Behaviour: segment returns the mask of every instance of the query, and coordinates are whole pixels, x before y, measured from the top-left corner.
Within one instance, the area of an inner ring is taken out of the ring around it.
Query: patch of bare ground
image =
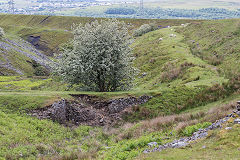
[[[69,126],[87,125],[92,126],[113,126],[119,124],[121,124],[122,120],[122,115],[124,115],[128,110],[130,108],[137,105],[140,105],[147,102],[151,97],[147,96],[142,96],[138,98],[134,97],[121,98],[117,99],[107,100],[99,100],[96,96],[82,95],[72,95],[77,100],[65,100],[63,99],[49,106],[31,111],[31,115],[36,117],[40,119],[50,119],[64,125]]]

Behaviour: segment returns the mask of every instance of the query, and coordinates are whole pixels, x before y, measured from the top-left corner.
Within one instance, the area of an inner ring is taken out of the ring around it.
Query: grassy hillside
[[[39,66],[49,67],[49,63],[52,61],[49,58],[37,50],[29,43],[25,41],[19,37],[15,35],[10,34],[6,34],[0,41],[0,53],[1,51],[0,58],[0,75],[24,75],[31,76],[35,75],[36,72],[41,71],[38,69],[42,69],[42,71],[47,71],[47,70]]]
[[[4,28],[6,32],[14,34],[19,36],[28,41],[33,42],[29,38],[30,36],[37,37],[41,38],[33,44],[38,45],[39,49],[44,51],[46,55],[52,56],[54,52],[58,52],[59,46],[60,44],[65,43],[72,37],[71,32],[71,28],[73,24],[77,24],[81,23],[83,24],[88,23],[94,20],[94,18],[76,17],[65,17],[57,16],[25,15],[0,15],[0,26]],[[141,25],[146,23],[155,22],[159,25],[163,26],[168,26],[179,25],[185,23],[191,22],[194,20],[157,20],[141,19],[137,20],[133,19],[121,19],[129,25],[130,30],[138,28]]]
[[[240,19],[229,19],[231,20],[212,21],[208,21],[197,24],[192,24],[188,27],[183,30],[178,31],[186,36],[185,42],[191,47],[192,54],[197,56],[204,60],[210,64],[214,65],[218,68],[222,75],[229,76],[233,76],[238,74],[240,70],[239,65],[240,61],[239,54],[240,50],[239,45],[240,28],[239,30],[240,24]]]
[[[149,148],[147,143],[154,142],[165,144],[186,135],[184,131],[187,126],[214,122],[232,112],[232,111],[240,97],[239,92],[240,86],[239,71],[239,20],[203,21],[196,22],[189,20],[132,20],[124,19],[129,25],[131,30],[137,28],[142,24],[154,21],[161,26],[172,26],[147,33],[137,38],[132,46],[135,57],[134,65],[141,71],[136,78],[136,84],[132,90],[123,92],[106,93],[86,92],[75,91],[79,87],[60,82],[56,77],[37,77],[33,76],[36,70],[32,63],[28,63],[34,58],[28,55],[38,56],[38,54],[30,44],[23,40],[34,40],[36,46],[43,50],[45,54],[50,55],[57,50],[60,44],[67,42],[71,36],[70,29],[72,23],[84,23],[93,20],[89,18],[10,15],[0,15],[0,26],[4,28],[7,33],[6,38],[0,41],[5,46],[9,45],[11,49],[1,48],[0,63],[6,62],[6,58],[10,59],[12,67],[18,69],[25,75],[7,76],[0,76],[0,159],[33,159],[37,158],[50,159],[109,159],[123,160],[136,158],[141,159],[155,159],[159,158],[168,159],[195,159],[200,158],[217,159],[229,156],[233,159],[237,156],[239,145],[239,125],[234,125],[230,122],[220,130],[216,130],[210,133],[210,136],[187,148],[174,150],[168,150],[143,156],[142,151]],[[71,127],[66,127],[50,120],[40,120],[28,114],[34,109],[46,107],[63,98],[68,99],[77,103],[82,104],[69,94],[84,94],[93,95],[101,99],[111,99],[134,96],[150,95],[153,99],[142,105],[138,105],[128,109],[124,114],[123,125],[112,127],[108,126],[102,127],[77,126]],[[14,70],[10,72],[5,68],[0,72],[4,74],[17,74]],[[228,125],[234,129],[227,131],[223,129]]]

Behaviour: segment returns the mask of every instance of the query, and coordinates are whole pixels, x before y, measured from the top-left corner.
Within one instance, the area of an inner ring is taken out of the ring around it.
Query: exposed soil
[[[50,119],[64,125],[69,126],[78,125],[101,126],[113,126],[122,123],[122,115],[129,111],[131,107],[145,103],[152,97],[148,96],[142,96],[138,98],[134,97],[121,98],[117,99],[109,100],[100,100],[96,96],[82,95],[72,95],[76,99],[73,101],[65,100],[63,99],[49,106],[42,108],[34,110],[30,114],[37,117],[40,119]]]
[[[35,48],[39,50],[44,52],[44,54],[46,54],[48,56],[53,56],[52,52],[53,54],[53,52],[48,46],[46,42],[44,42],[41,38],[41,36],[35,36],[31,35],[27,37],[27,41],[31,43],[34,47],[35,45]]]

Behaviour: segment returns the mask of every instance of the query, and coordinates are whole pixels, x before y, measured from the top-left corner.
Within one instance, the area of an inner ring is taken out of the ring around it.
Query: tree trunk
[[[102,72],[100,71],[99,70],[97,78],[97,82],[98,88],[100,92],[106,92],[105,85],[105,80],[101,79]]]

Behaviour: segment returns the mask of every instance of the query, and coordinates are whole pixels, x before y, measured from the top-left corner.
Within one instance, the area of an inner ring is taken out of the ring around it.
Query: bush
[[[49,75],[49,71],[44,67],[43,66],[39,66],[35,68],[35,70],[34,75],[39,76],[48,76]]]
[[[32,66],[35,70],[34,75],[37,76],[49,76],[49,72],[46,68],[42,66],[34,60],[30,61],[29,64],[30,62]]]
[[[152,31],[156,30],[157,28],[156,24],[152,23],[148,24],[144,24],[134,31],[133,34],[134,37],[142,36],[142,35]]]

